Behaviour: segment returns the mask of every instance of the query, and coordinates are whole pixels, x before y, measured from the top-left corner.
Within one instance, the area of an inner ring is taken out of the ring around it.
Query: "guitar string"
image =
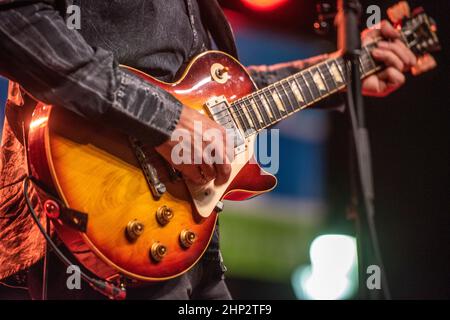
[[[232,116],[230,120],[227,124],[233,121],[236,126],[241,128],[244,136],[247,137],[278,122],[296,112],[308,107],[332,94],[343,89],[349,84],[343,71],[345,68],[345,62],[342,57],[337,57],[320,62],[286,78],[278,81],[264,88],[255,91],[230,103],[223,111],[229,111],[225,115],[214,120],[217,122],[226,117]],[[371,52],[379,41],[384,40],[380,37],[372,39],[372,42],[362,47],[362,53],[359,58],[360,64],[361,77],[363,78],[378,71],[382,68],[372,57]],[[327,91],[323,94],[321,92],[325,90],[320,90],[315,80],[311,81],[307,81],[305,77],[307,73],[312,77],[311,70],[318,72],[324,82]],[[334,63],[338,66],[338,71],[344,82],[339,86],[334,76],[330,70],[329,63]],[[291,79],[298,88],[304,101],[299,101],[289,84]],[[278,97],[283,107],[285,115],[272,95],[274,91]],[[411,48],[405,36],[405,30],[400,32],[404,44]],[[305,101],[305,92],[309,92],[312,99],[311,101]],[[266,105],[261,101],[263,97],[272,116],[267,113]],[[291,92],[295,97],[294,104],[289,96]],[[320,66],[325,66],[326,74],[320,70]],[[305,87],[298,82],[299,78],[305,83]],[[330,90],[329,83],[334,83],[334,88]],[[311,89],[312,84],[316,90],[313,94]],[[262,118],[263,122],[259,122],[258,115]],[[319,97],[313,98],[316,92],[317,92]],[[286,97],[290,104],[285,104]],[[288,90],[284,87],[284,83],[288,86]],[[288,106],[293,110],[287,111]],[[265,122],[268,118],[269,123]],[[249,130],[250,134],[246,135]]]
[[[293,103],[288,91],[291,91],[288,78],[282,80],[267,87],[250,94],[231,103],[233,105],[223,110],[231,111],[231,115],[236,116],[243,123],[243,116],[245,116],[243,108],[246,108],[252,119],[252,122],[260,124],[258,128],[255,124],[255,128],[245,128],[248,129],[262,129],[261,122],[265,125],[270,125],[273,123],[267,123],[265,119],[274,118],[272,117],[268,116],[264,106],[261,107],[262,102],[261,95],[265,96],[263,90],[269,91],[272,86],[281,99],[284,107],[290,107],[292,111],[286,111],[285,116],[279,109],[280,119],[287,115],[292,114],[313,103],[318,100],[322,99],[328,95],[335,92],[339,86],[329,70],[325,74],[320,69],[321,64],[329,69],[328,63],[335,59],[328,59],[322,63],[314,66],[320,74],[324,81],[324,83],[327,88],[325,94],[321,94],[323,90],[316,89],[319,93],[318,98],[314,99],[314,97],[311,93],[313,99],[307,103],[303,102],[303,104],[295,97],[295,103]],[[256,108],[262,118],[263,122],[260,121],[253,116],[254,107],[250,108],[246,103],[252,104],[251,99],[256,100]],[[299,85],[297,81],[295,81],[297,87],[303,91],[306,91],[307,87]],[[373,64],[371,59],[365,55],[363,57],[365,63],[369,62]],[[362,71],[362,76],[371,71],[366,72],[364,66],[361,71]],[[228,114],[214,120],[219,121],[229,115]],[[274,114],[273,109],[269,106],[274,104],[268,101],[269,107]],[[330,88],[330,83],[333,83],[335,88]],[[286,104],[284,97],[288,99],[289,104]],[[289,86],[287,91],[284,85]],[[242,108],[234,108],[239,105]],[[304,93],[300,92],[304,97]],[[279,119],[275,119],[276,122]],[[269,99],[265,98],[266,101]]]
[[[316,102],[337,91],[341,90],[335,80],[329,69],[329,63],[335,62],[341,69],[345,66],[341,56],[337,58],[329,59],[308,68],[259,90],[238,99],[230,104],[230,107],[223,109],[230,113],[214,120],[219,121],[231,115],[233,120],[237,119],[241,125],[237,125],[243,129],[241,130],[250,131],[248,130],[257,131],[271,125],[288,116]],[[360,56],[362,78],[377,69],[377,66],[370,54],[371,48],[376,43],[375,41],[370,44],[363,47],[364,53]],[[318,88],[315,82],[313,83],[319,95],[316,99],[308,85],[308,83],[304,77],[307,71],[311,74],[311,70],[319,73],[327,89],[325,94]],[[313,100],[303,104],[295,97],[295,103],[293,103],[288,93],[293,91],[289,88],[289,82],[291,78],[300,90],[300,95],[305,96],[304,91],[308,89]],[[289,107],[293,110],[288,111],[284,114],[277,106],[277,114],[275,118],[274,111],[273,104],[270,100],[266,98],[266,93],[273,88],[280,99],[282,104],[285,108]],[[264,96],[273,117],[270,117],[262,104],[261,95]],[[305,86],[300,85],[296,79],[302,77],[305,84]],[[329,83],[334,83],[336,88],[330,90]],[[257,110],[255,111],[250,99],[256,101],[255,105]],[[325,65],[327,72],[323,73],[320,68]],[[343,87],[347,85],[344,75],[340,74],[344,80]],[[259,121],[256,112],[261,116],[263,122]],[[248,114],[254,126],[248,120]],[[290,103],[286,105],[286,97]],[[270,118],[276,119],[270,123]],[[288,85],[287,91],[284,85]],[[265,119],[269,119],[268,124]],[[369,69],[367,72],[365,66]],[[256,117],[252,115],[255,113]]]
[[[283,106],[291,107],[292,111],[287,111],[284,115],[279,109],[280,117],[274,121],[279,120],[286,116],[298,111],[307,106],[335,92],[338,85],[336,81],[329,70],[329,63],[333,61],[333,60],[342,67],[343,61],[339,58],[326,60],[320,64],[312,66],[310,69],[319,72],[327,88],[326,93],[322,94],[323,90],[319,90],[316,85],[316,88],[319,93],[319,97],[314,99],[314,95],[311,93],[313,100],[305,104],[300,102],[295,97],[295,103],[292,103],[289,92],[291,92],[291,88],[286,90],[285,85],[289,86],[289,80],[291,77],[295,80],[297,87],[305,91],[306,87],[298,84],[298,81],[293,77],[300,76],[300,74],[296,74],[255,92],[239,99],[233,102],[233,107],[237,104],[241,106],[241,109],[245,108],[249,111],[255,108],[249,109],[245,102],[247,102],[251,104],[250,99],[258,101],[258,99],[260,104],[255,104],[261,116],[267,113],[260,110],[265,110],[264,105],[261,109],[261,95],[265,96],[264,90],[269,91],[271,87],[275,88],[278,95],[282,100]],[[375,63],[369,54],[368,50],[366,50],[366,54],[361,55],[361,63],[362,61],[361,72],[363,77],[374,71],[377,68]],[[233,108],[227,108],[231,109],[231,113],[239,119],[242,120],[243,111],[239,109]],[[320,66],[324,66],[328,69],[325,73],[321,71]],[[262,125],[260,125],[250,129],[261,129]],[[334,83],[336,88],[330,88],[330,83]],[[270,108],[273,114],[273,108],[270,107],[272,104],[269,100],[269,108]],[[284,97],[291,102],[286,105]],[[232,111],[233,109],[238,110],[238,113]],[[264,125],[267,125],[266,121],[264,120]],[[269,118],[268,114],[265,118]],[[347,84],[344,81],[344,86]],[[251,112],[252,119],[254,119]],[[304,96],[303,92],[300,93]],[[299,108],[298,105],[302,105]],[[268,124],[270,125],[274,122]]]

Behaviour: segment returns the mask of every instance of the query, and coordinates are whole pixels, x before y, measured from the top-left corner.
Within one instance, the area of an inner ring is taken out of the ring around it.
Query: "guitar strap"
[[[219,50],[223,51],[229,54],[238,59],[237,49],[233,33],[231,26],[219,4],[217,0],[197,0],[200,8],[202,20],[206,28],[211,35]]]

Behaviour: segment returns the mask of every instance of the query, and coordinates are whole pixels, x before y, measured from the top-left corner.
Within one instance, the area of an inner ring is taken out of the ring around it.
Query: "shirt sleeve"
[[[91,47],[76,30],[70,30],[61,16],[50,1],[0,0],[0,73],[11,80],[19,83],[32,96],[46,103],[66,108],[88,119],[98,121],[139,139],[150,146],[156,146],[164,142],[175,128],[180,116],[182,104],[167,92],[141,79],[137,76],[119,67],[112,53],[104,49]]]
[[[247,70],[258,88],[263,88],[268,86],[273,83],[288,77],[293,74],[297,73],[304,69],[316,64],[329,58],[329,54],[325,54],[306,59],[271,65],[248,66]],[[342,93],[338,93],[325,98],[314,106],[315,109],[327,109],[343,111],[344,109],[344,99]]]

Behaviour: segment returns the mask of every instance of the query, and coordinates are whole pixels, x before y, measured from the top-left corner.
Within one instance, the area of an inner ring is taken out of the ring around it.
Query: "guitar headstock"
[[[422,8],[418,8],[411,13],[410,7],[406,1],[402,1],[387,10],[388,17],[397,29],[401,30],[402,37],[405,43],[414,53],[418,58],[418,62],[412,69],[412,73],[415,75],[425,72],[433,68],[437,65],[435,60],[430,53],[440,50],[439,40],[437,34],[437,28],[433,19],[426,14]]]
[[[439,40],[437,34],[437,28],[434,20],[425,13],[426,12],[421,11],[409,18],[403,20],[401,30],[405,42],[408,46],[417,56],[421,56],[425,54],[435,52],[440,50]]]

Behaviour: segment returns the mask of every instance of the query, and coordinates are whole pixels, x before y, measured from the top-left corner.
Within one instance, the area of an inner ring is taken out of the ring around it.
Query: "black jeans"
[[[231,296],[226,285],[224,278],[224,273],[226,269],[223,264],[221,256],[210,255],[206,254],[193,268],[184,274],[176,278],[167,281],[144,284],[144,286],[135,288],[127,288],[127,299],[138,300],[158,299],[171,300],[187,300],[191,299],[212,300],[230,300]],[[66,283],[70,274],[66,274],[66,267],[54,254],[50,254],[48,266],[48,281],[47,298],[51,300],[102,300],[107,298],[90,287],[90,285],[82,281],[80,289],[69,290]],[[31,298],[36,299],[41,299],[42,277],[42,269],[43,263],[42,261],[29,269],[28,274],[28,287]]]

